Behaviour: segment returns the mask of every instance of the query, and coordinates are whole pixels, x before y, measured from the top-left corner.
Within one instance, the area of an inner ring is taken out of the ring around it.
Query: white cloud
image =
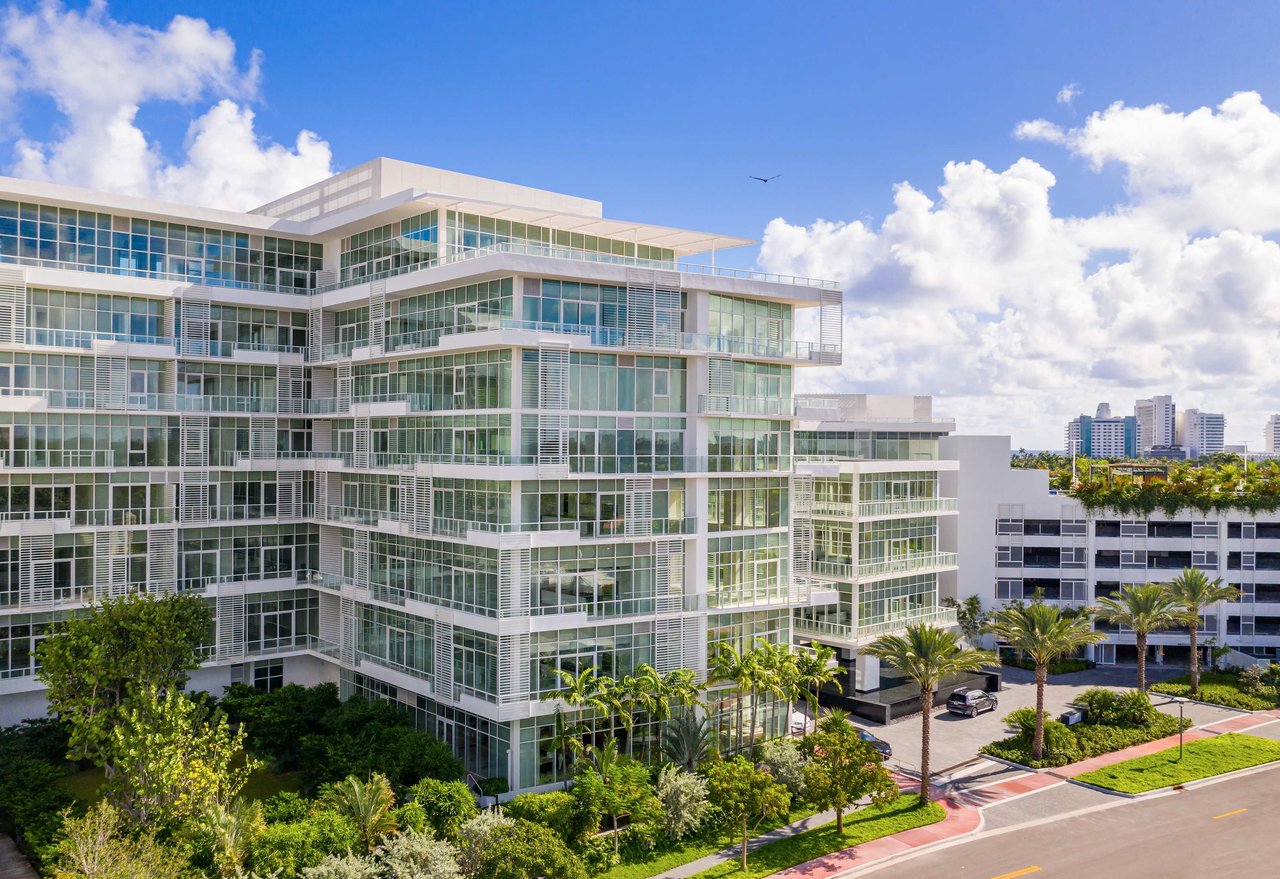
[[[1061,87],[1057,94],[1055,99],[1057,103],[1072,106],[1074,101],[1083,91],[1078,83],[1070,83]]]
[[[0,21],[0,104],[11,109],[16,97],[28,93],[50,97],[62,115],[62,123],[45,142],[21,136],[15,145],[12,172],[18,176],[133,194],[164,197],[229,208],[250,208],[332,173],[329,146],[310,132],[301,132],[293,149],[265,141],[253,130],[254,113],[243,103],[257,98],[260,81],[260,57],[254,51],[245,65],[237,63],[235,43],[225,31],[213,29],[205,21],[177,14],[163,30],[115,21],[100,0],[81,12],[50,1],[30,12],[11,7]],[[139,109],[147,103],[164,101],[190,105],[213,103],[190,127],[182,156],[172,161],[138,124]]]
[[[1068,131],[1039,120],[1018,126],[1018,135],[1061,145],[1096,171],[1114,164],[1125,174],[1125,198],[1108,209],[1077,218],[1055,214],[1049,197],[1056,177],[1042,165],[1024,158],[1000,172],[976,162],[948,163],[935,199],[908,183],[897,185],[893,209],[879,224],[820,221],[802,227],[777,218],[766,227],[759,263],[768,270],[836,278],[846,288],[845,363],[838,371],[801,377],[827,390],[940,394],[942,407],[969,432],[1013,433],[1015,443],[1035,447],[1060,447],[1064,421],[1105,399],[1124,412],[1136,397],[1172,391],[1181,406],[1228,412],[1228,441],[1257,439],[1268,413],[1280,410],[1280,389],[1267,373],[1280,358],[1280,336],[1267,316],[1280,312],[1280,247],[1269,238],[1280,231],[1280,118],[1254,93],[1242,93],[1213,108],[1181,114],[1159,105],[1136,108],[1115,104]]]

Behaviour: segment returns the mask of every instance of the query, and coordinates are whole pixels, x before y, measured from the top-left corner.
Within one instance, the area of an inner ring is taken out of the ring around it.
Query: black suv
[[[977,716],[980,712],[989,710],[995,711],[998,705],[998,700],[996,696],[981,690],[970,688],[961,688],[956,690],[948,697],[946,705],[949,713],[973,717]]]
[[[882,761],[892,757],[892,749],[889,744],[875,736],[867,730],[857,726],[857,734],[860,740],[871,746],[877,753]]]

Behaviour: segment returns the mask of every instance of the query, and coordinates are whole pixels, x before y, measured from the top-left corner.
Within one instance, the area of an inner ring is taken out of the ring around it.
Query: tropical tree
[[[209,631],[212,616],[203,597],[183,594],[159,598],[135,595],[104,601],[89,608],[89,613],[54,623],[49,634],[37,647],[37,677],[46,687],[50,715],[57,715],[70,726],[70,759],[88,759],[106,768],[108,778],[114,770],[111,752],[112,732],[120,723],[130,703],[154,689],[161,694],[184,686],[189,672],[201,663],[200,646]]]
[[[838,692],[842,691],[838,676],[846,673],[846,670],[835,663],[836,650],[826,644],[818,644],[811,650],[799,651],[796,656],[797,684],[808,707],[816,729],[820,692],[823,687],[831,684]]]
[[[542,700],[562,699],[568,706],[577,710],[578,716],[576,724],[585,739],[590,730],[586,722],[586,711],[590,709],[608,717],[613,713],[613,706],[610,696],[610,688],[603,682],[608,679],[599,676],[597,667],[592,664],[576,674],[567,670],[557,668],[556,673],[563,685],[560,689],[548,692],[543,695]]]
[[[1231,601],[1239,599],[1239,591],[1236,587],[1224,584],[1221,578],[1210,580],[1199,569],[1188,568],[1168,583],[1168,590],[1185,611],[1185,622],[1189,629],[1189,643],[1190,649],[1188,673],[1190,686],[1190,695],[1194,698],[1199,695],[1200,667],[1198,647],[1198,636],[1201,614],[1204,609],[1223,601]]]
[[[691,669],[682,668],[671,671],[662,676],[662,686],[661,691],[665,693],[670,709],[670,716],[675,714],[675,707],[687,711],[703,705],[701,695],[705,686],[697,681],[697,673]]]
[[[569,768],[572,762],[572,758],[581,754],[583,750],[583,730],[580,724],[567,722],[562,711],[558,707],[554,714],[552,735],[550,745],[552,751],[560,760],[560,771],[567,790],[569,782]]]
[[[116,770],[108,785],[108,795],[135,826],[167,831],[218,806],[229,807],[258,764],[247,757],[243,746],[246,733],[243,727],[233,733],[225,715],[173,688],[162,695],[153,688],[125,710],[113,732],[109,748]]]
[[[763,641],[760,646],[763,667],[768,671],[763,683],[769,692],[786,702],[785,736],[790,733],[791,718],[795,703],[803,697],[799,675],[798,653],[788,644],[772,644]]]
[[[685,710],[666,726],[663,741],[663,754],[674,764],[688,771],[693,771],[705,760],[715,753],[715,738],[708,719],[691,710]]]
[[[1036,689],[1035,724],[1032,748],[1034,758],[1041,759],[1044,743],[1044,695],[1049,665],[1058,657],[1072,653],[1086,645],[1096,643],[1106,636],[1102,633],[1094,631],[1087,615],[1064,614],[1058,607],[1039,602],[1033,602],[1028,605],[1013,605],[1005,607],[993,613],[986,630],[1008,646],[1020,651],[1034,663]]]
[[[432,778],[424,778],[408,789],[405,799],[421,806],[423,816],[437,836],[450,838],[455,836],[460,826],[476,815],[478,811],[474,797],[464,781],[444,781]]]
[[[741,865],[744,872],[747,868],[747,849],[748,831],[762,821],[785,814],[790,806],[790,795],[786,788],[773,780],[769,773],[759,769],[740,754],[732,760],[716,764],[708,774],[708,785],[712,800],[720,809],[720,814],[728,827],[739,830],[741,835]]]
[[[191,875],[188,861],[179,851],[158,841],[153,833],[146,831],[136,834],[130,832],[122,814],[106,800],[101,800],[82,817],[76,818],[67,813],[61,839],[53,849],[53,874],[61,879],[136,879],[143,876],[149,879],[182,879]]]
[[[753,651],[740,651],[730,644],[723,644],[712,661],[712,681],[717,682],[733,683],[736,695],[736,751],[742,751],[744,729],[742,719],[743,704],[748,694],[753,693],[756,687],[759,675],[759,655]]]
[[[962,647],[957,633],[927,624],[909,624],[904,635],[886,635],[864,648],[865,652],[898,669],[919,688],[919,699],[922,716],[920,801],[927,804],[930,800],[930,721],[936,691],[946,677],[966,672],[977,672],[984,667],[998,665],[998,659],[993,652]]]
[[[897,797],[899,789],[875,750],[860,738],[858,731],[844,711],[833,711],[821,720],[815,732],[804,739],[803,748],[808,757],[804,770],[806,797],[818,808],[836,810],[837,833],[843,834],[843,812],[868,796],[874,805],[882,805]]]
[[[1168,587],[1160,582],[1122,586],[1116,594],[1099,599],[1097,611],[1098,618],[1133,630],[1137,651],[1138,690],[1146,691],[1146,657],[1148,637],[1152,632],[1173,628],[1185,621],[1185,612]]]
[[[395,799],[390,783],[384,775],[374,773],[367,782],[362,782],[353,775],[329,786],[320,799],[321,806],[349,819],[358,828],[364,853],[370,853],[382,837],[396,831],[397,825],[393,811]]]
[[[265,827],[261,802],[257,800],[246,801],[238,798],[230,807],[217,803],[213,804],[201,819],[200,827],[211,838],[214,865],[221,879],[238,879],[244,875],[244,866],[255,839]]]
[[[616,739],[610,738],[601,749],[593,746],[587,749],[588,760],[573,791],[584,813],[592,816],[593,823],[602,815],[611,818],[614,853],[618,853],[620,845],[619,818],[628,814],[637,825],[642,814],[657,812],[657,805],[650,787],[648,771],[643,764],[619,755]]]

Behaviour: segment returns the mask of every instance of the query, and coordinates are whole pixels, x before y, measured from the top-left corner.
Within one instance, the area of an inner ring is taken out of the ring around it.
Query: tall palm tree
[[[1066,615],[1058,607],[1040,603],[1034,603],[1023,606],[1007,606],[994,613],[986,629],[1000,641],[1026,655],[1035,665],[1036,703],[1035,726],[1032,747],[1033,758],[1039,759],[1042,755],[1044,742],[1044,693],[1049,665],[1056,658],[1103,639],[1105,634],[1094,631],[1088,615]]]
[[[799,651],[796,658],[797,670],[797,683],[806,702],[816,730],[818,707],[821,689],[828,684],[834,685],[838,692],[843,692],[837,676],[847,673],[845,669],[834,663],[836,652],[834,648],[824,644],[817,644],[811,651]]]
[[[561,758],[562,777],[567,790],[569,779],[569,769],[572,762],[571,758],[581,754],[583,749],[582,736],[582,730],[579,724],[567,722],[563,713],[558,707],[554,715],[554,724],[550,746],[554,754]]]
[[[1097,614],[1099,618],[1134,630],[1137,651],[1138,690],[1146,691],[1146,652],[1149,633],[1173,628],[1184,621],[1184,611],[1167,586],[1160,583],[1147,583],[1122,586],[1116,594],[1099,599]]]
[[[1222,601],[1238,600],[1240,590],[1230,585],[1224,585],[1221,577],[1210,581],[1203,572],[1193,568],[1187,568],[1167,585],[1173,597],[1185,610],[1185,621],[1189,629],[1189,639],[1190,651],[1188,672],[1190,684],[1190,693],[1193,698],[1199,694],[1200,668],[1198,648],[1198,633],[1201,614],[1204,609]]]
[[[692,669],[680,668],[667,673],[662,676],[662,686],[661,691],[666,694],[670,713],[674,714],[674,710],[669,707],[673,704],[686,711],[699,706],[704,706],[701,696],[705,686],[698,681],[696,672]]]
[[[611,713],[612,707],[603,684],[604,679],[599,676],[597,667],[593,665],[585,668],[576,674],[567,670],[556,668],[556,673],[562,685],[560,689],[547,692],[542,696],[542,700],[563,699],[568,706],[576,709],[578,714],[577,725],[585,739],[590,729],[585,722],[587,708],[607,716]]]
[[[998,665],[998,659],[993,652],[962,647],[957,633],[927,624],[909,624],[904,635],[884,635],[862,650],[866,653],[876,657],[899,670],[918,686],[922,720],[920,802],[926,805],[930,800],[930,724],[935,694],[943,678],[963,672],[976,672],[987,666]]]
[[[787,716],[784,736],[789,730],[791,707],[794,701],[794,657],[789,645],[773,644],[762,638],[757,641],[756,651],[759,658],[760,675],[757,682],[758,696],[768,694],[786,702],[787,708]],[[757,713],[756,708],[759,698],[753,701],[752,729],[754,735]]]
[[[365,854],[370,853],[382,837],[392,833],[397,829],[397,821],[393,811],[395,799],[391,786],[386,776],[375,772],[367,782],[361,782],[355,775],[330,785],[321,798],[321,805],[351,819],[358,829]]]
[[[747,694],[754,691],[758,676],[758,655],[749,650],[741,652],[729,644],[723,644],[720,648],[712,662],[713,671],[712,680],[716,682],[733,683],[736,693],[736,751],[741,751],[744,730],[742,720],[743,703]]]

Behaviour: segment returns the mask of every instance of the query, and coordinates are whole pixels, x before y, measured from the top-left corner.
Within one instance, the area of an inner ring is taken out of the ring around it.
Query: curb
[[[1175,696],[1168,694],[1154,691],[1155,695],[1163,697],[1169,701],[1161,703],[1153,703],[1154,708],[1163,705],[1184,703],[1237,712],[1246,715],[1255,715],[1264,713],[1274,709],[1259,709],[1255,710],[1245,709],[1180,696]]]

